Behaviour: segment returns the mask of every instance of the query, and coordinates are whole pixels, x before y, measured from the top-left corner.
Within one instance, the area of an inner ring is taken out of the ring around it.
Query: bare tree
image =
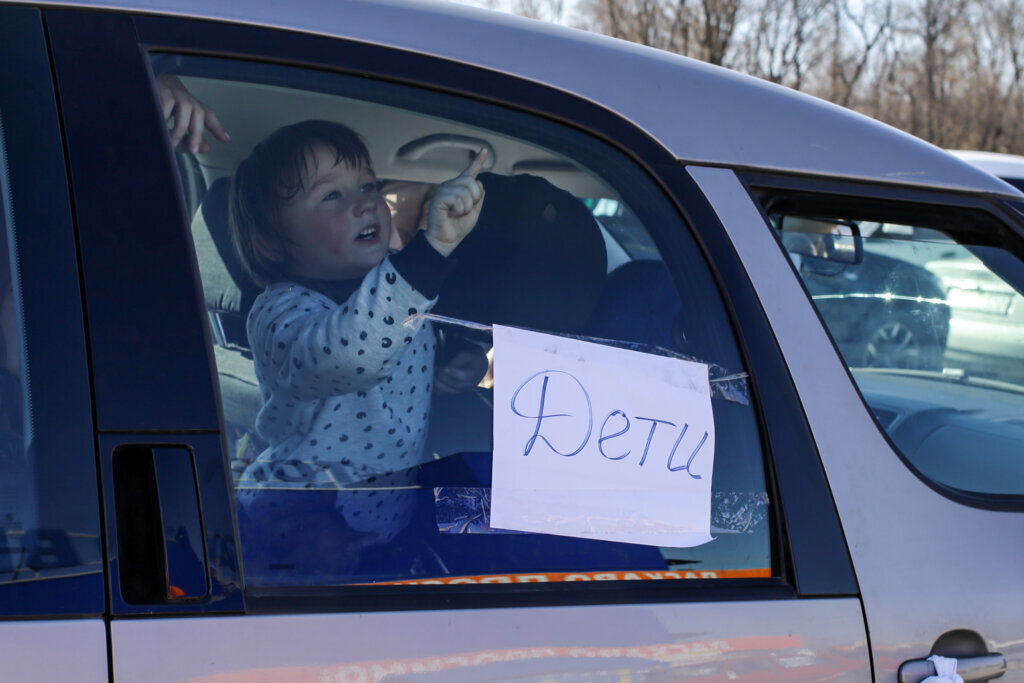
[[[1024,151],[1024,68],[1024,18],[1021,0],[999,0],[976,8],[977,15],[971,23],[972,43],[969,55],[967,88],[960,107],[961,117],[970,122],[968,134],[958,146],[1001,151]]]
[[[580,0],[579,11],[585,28],[738,69],[789,87],[804,90],[900,127],[941,146],[986,149],[1024,154],[1024,0]],[[516,0],[522,13],[540,17],[562,14],[564,0]]]
[[[745,31],[745,48],[739,63],[747,72],[770,81],[798,89],[802,89],[807,85],[805,80],[812,65],[819,65],[823,55],[828,53],[826,39],[828,35],[827,12],[828,0],[760,0],[749,9]]]
[[[827,90],[818,92],[824,97],[843,106],[849,107],[854,104],[861,81],[871,75],[870,67],[873,60],[892,38],[893,14],[893,0],[866,0],[856,3],[855,9],[849,0],[830,0],[828,11],[831,16],[832,26],[828,57],[829,69]]]
[[[514,9],[515,13],[525,17],[557,23],[561,23],[564,19],[565,4],[564,0],[517,0]]]
[[[701,0],[701,14],[703,22],[701,37],[701,52],[698,57],[710,63],[720,65],[724,64],[736,26],[738,13],[741,7],[741,0]]]
[[[582,0],[580,7],[584,20],[584,27],[608,35],[698,58],[716,64],[722,64],[726,62],[741,9],[744,0]]]

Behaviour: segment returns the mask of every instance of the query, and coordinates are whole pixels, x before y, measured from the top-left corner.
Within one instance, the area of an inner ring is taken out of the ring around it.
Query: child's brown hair
[[[287,238],[281,226],[280,207],[303,189],[303,182],[309,171],[308,167],[317,147],[322,146],[332,150],[336,156],[336,163],[344,162],[352,166],[371,165],[370,155],[364,142],[357,133],[342,124],[320,120],[308,120],[280,128],[258,144],[237,169],[232,181],[229,206],[232,239],[242,264],[254,282],[261,286],[287,279],[283,264],[267,257],[256,247],[256,239],[262,239],[282,253],[286,253]]]

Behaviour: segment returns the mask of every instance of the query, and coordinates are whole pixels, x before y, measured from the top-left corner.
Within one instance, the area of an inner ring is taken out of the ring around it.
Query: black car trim
[[[247,588],[246,602],[249,612],[268,615],[296,613],[410,611],[445,609],[490,609],[510,607],[535,607],[703,602],[729,602],[749,600],[791,600],[799,597],[786,580],[777,579],[691,579],[656,581],[586,581],[538,584],[416,586],[415,594],[401,586],[354,586],[323,588]],[[639,583],[644,584],[641,591],[635,585]]]
[[[167,137],[162,129],[145,62],[140,53],[131,18],[124,14],[82,11],[48,11],[45,16],[50,35],[57,80],[65,114],[65,128],[76,207],[90,333],[97,426],[102,431],[219,429],[207,358],[205,315],[200,315],[201,292],[184,265],[191,259],[191,243],[180,227],[181,197],[175,177],[165,179]],[[118,97],[116,105],[95,96],[97,92],[139,93],[136,97]],[[157,294],[164,290],[193,293],[193,297],[162,297]],[[129,239],[135,256],[119,255]],[[130,235],[117,226],[133,225]],[[134,173],[116,173],[121,168],[131,168]],[[96,167],[114,172],[97,173]]]
[[[71,176],[88,328],[99,459],[101,466],[110,615],[168,610],[175,613],[240,613],[244,605],[238,571],[237,534],[210,359],[211,354],[201,294],[188,265],[194,258],[190,239],[182,228],[181,192],[167,162],[170,153],[144,55],[140,50],[132,21],[126,14],[83,11],[48,11],[43,15],[49,35],[58,92],[63,109],[68,168]],[[210,573],[220,577],[204,603],[182,603],[168,606],[127,605],[121,598],[116,580],[117,542],[113,489],[109,465],[115,446],[125,443],[183,443],[195,452],[205,544],[219,549],[210,555]],[[97,92],[121,94],[117,98],[97,97]],[[178,296],[160,296],[167,290]],[[116,172],[131,167],[132,173]]]
[[[922,206],[933,207],[935,221],[939,224],[950,220],[948,210],[980,211],[994,217],[986,229],[980,229],[971,233],[983,238],[978,244],[998,244],[1006,249],[1008,241],[1012,246],[1010,250],[1024,260],[1024,214],[1020,215],[1005,210],[1002,198],[994,202],[992,197],[942,191],[824,179],[793,175],[781,175],[751,172],[740,176],[751,190],[758,206],[762,207],[762,202],[757,196],[757,190],[771,190],[777,197],[792,193],[804,200],[819,198],[817,206],[831,206],[837,201],[861,200],[865,205],[857,209],[870,219],[870,211],[876,211],[880,217],[905,216],[909,221],[919,217]],[[987,230],[996,230],[1001,242],[994,242],[987,234]],[[963,223],[957,223],[957,232],[963,234]],[[936,207],[944,207],[939,212]]]

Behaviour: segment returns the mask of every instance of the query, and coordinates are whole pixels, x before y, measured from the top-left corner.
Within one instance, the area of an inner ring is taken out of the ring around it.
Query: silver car
[[[387,0],[212,3],[193,0],[0,1],[0,543],[0,661],[9,680],[284,681],[919,680],[953,666],[965,680],[1023,679],[1024,377],[1010,372],[988,375],[949,365],[967,295],[937,286],[962,274],[927,269],[936,248],[968,255],[985,270],[984,289],[1012,299],[1024,291],[1024,218],[1017,189],[938,149],[866,118],[787,89],[653,49],[463,6]],[[352,273],[311,276],[307,264],[369,253]],[[444,182],[455,183],[475,196],[458,206]],[[436,241],[457,218],[458,247]],[[896,350],[910,323],[921,345]],[[252,192],[242,167],[271,180]],[[1021,365],[1019,351],[1007,350],[1003,367]],[[901,362],[875,363],[888,348]]]

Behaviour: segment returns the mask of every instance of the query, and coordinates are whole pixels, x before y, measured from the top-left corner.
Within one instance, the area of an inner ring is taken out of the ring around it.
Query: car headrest
[[[230,231],[228,206],[229,202],[230,178],[221,178],[214,182],[204,197],[200,209],[193,218],[192,231],[203,287],[206,306],[211,311],[238,315],[244,321],[255,298],[261,290],[247,275],[233,246]]]
[[[608,277],[604,293],[596,309],[590,331],[593,336],[610,339],[656,345],[671,350],[683,351],[686,344],[677,325],[678,316],[681,306],[679,296],[667,267],[663,262],[655,260],[634,260],[619,266]]]
[[[442,287],[435,310],[444,315],[489,324],[494,323],[576,334],[584,332],[603,290],[607,261],[604,239],[592,214],[577,198],[540,177],[529,175],[504,176],[486,173],[479,176],[486,193],[483,209],[475,228],[453,254],[457,262]]]

